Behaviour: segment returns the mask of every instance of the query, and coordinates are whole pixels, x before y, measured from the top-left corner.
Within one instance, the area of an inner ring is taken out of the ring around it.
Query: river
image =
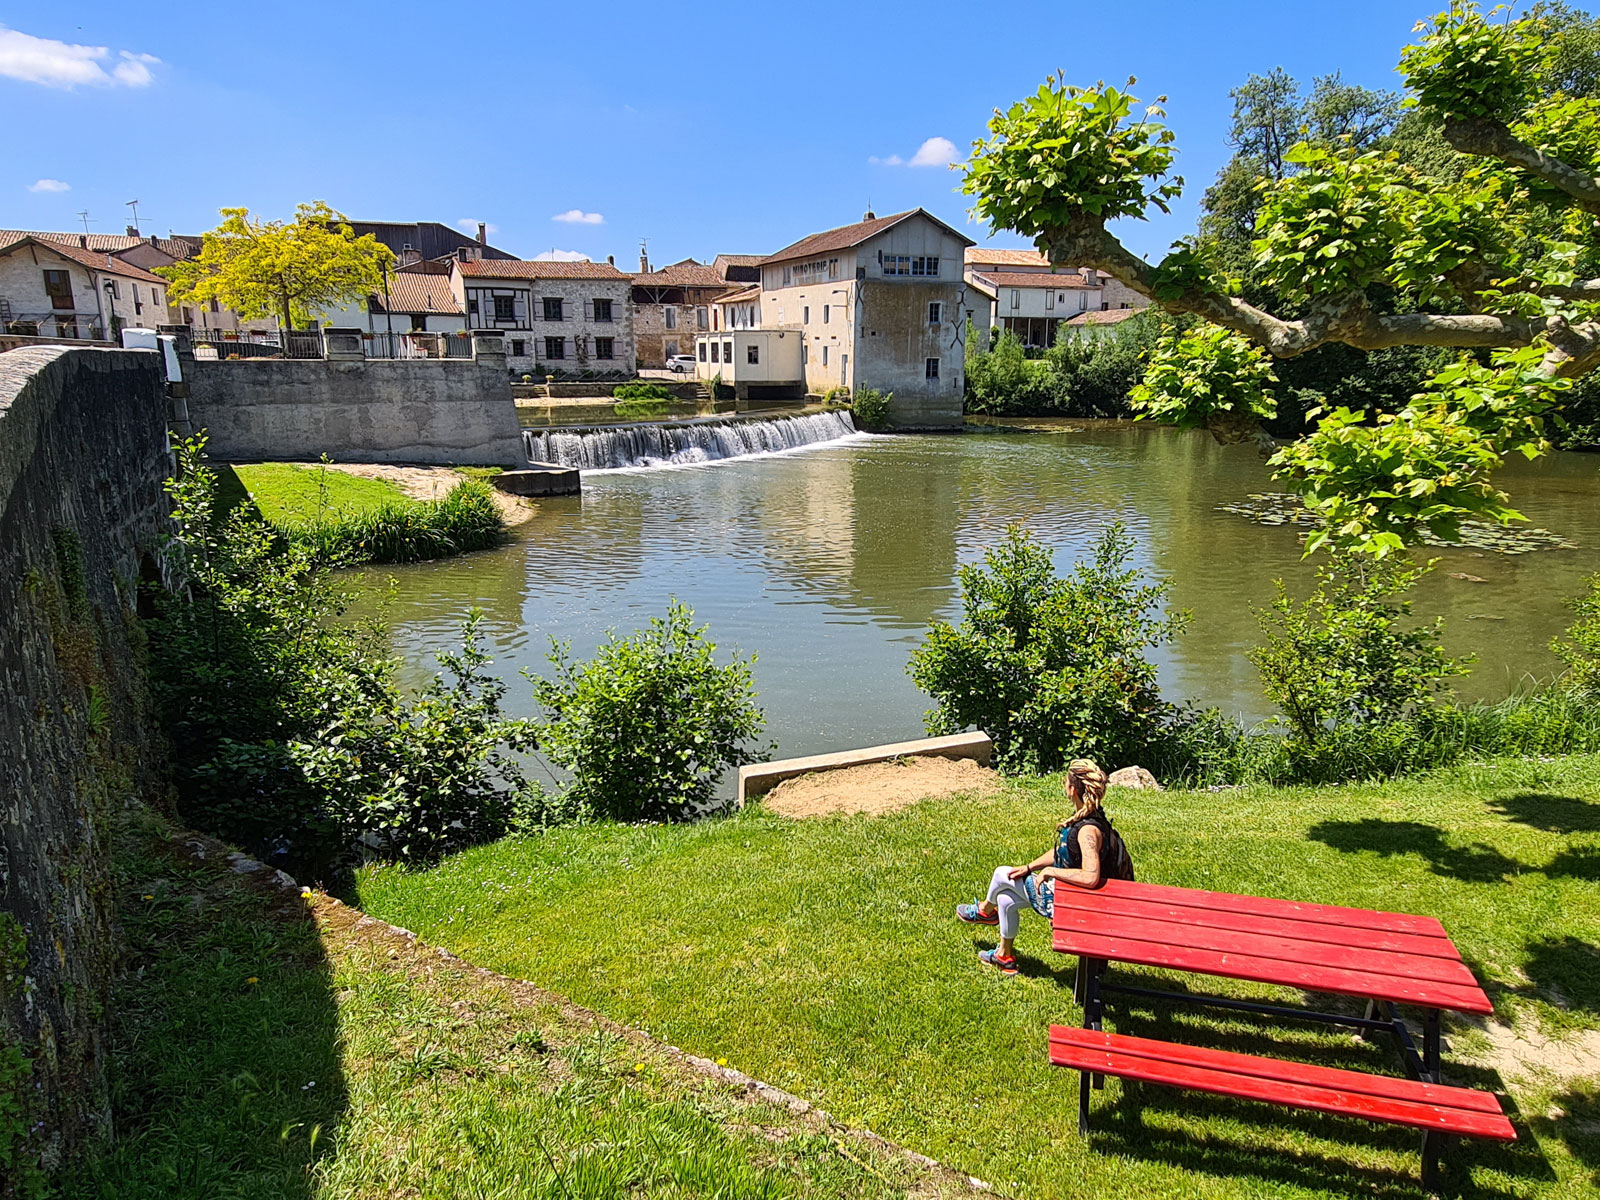
[[[1192,626],[1158,658],[1163,691],[1254,719],[1268,712],[1245,651],[1260,639],[1252,608],[1269,602],[1279,576],[1302,592],[1311,575],[1293,527],[1261,525],[1218,508],[1275,488],[1253,447],[1219,447],[1206,434],[1109,421],[1074,424],[1067,433],[973,432],[960,436],[856,436],[799,451],[695,466],[584,473],[583,496],[546,500],[505,548],[432,563],[368,571],[373,590],[395,577],[388,611],[395,649],[416,681],[471,606],[484,610],[486,639],[517,713],[534,711],[522,669],[543,673],[550,637],[569,641],[586,657],[611,627],[626,633],[662,611],[672,595],[690,604],[721,648],[757,653],[756,680],[772,737],[786,756],[920,737],[927,699],[912,686],[904,667],[931,622],[958,613],[957,568],[978,559],[1010,522],[1024,522],[1068,568],[1110,521],[1123,521],[1137,540],[1137,564],[1173,584],[1171,604],[1193,612]],[[1480,660],[1456,691],[1470,698],[1500,698],[1526,676],[1547,676],[1558,667],[1547,643],[1571,621],[1563,602],[1600,568],[1600,457],[1558,453],[1536,464],[1509,466],[1500,482],[1530,521],[1576,546],[1515,555],[1448,547],[1415,596],[1418,615],[1445,617],[1449,649]]]

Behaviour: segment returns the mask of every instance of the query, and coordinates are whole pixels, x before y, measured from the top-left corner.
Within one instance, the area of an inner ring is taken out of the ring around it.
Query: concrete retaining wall
[[[503,356],[476,360],[385,360],[355,361],[257,359],[186,362],[184,370],[191,383],[189,414],[194,427],[209,430],[209,454],[224,461],[266,460],[315,461],[325,454],[337,461],[515,466],[523,464],[518,419]]]
[[[35,347],[0,354],[0,1046],[18,1046],[31,1065],[22,1080],[0,1067],[0,1115],[18,1098],[28,1126],[42,1122],[21,1148],[17,1170],[30,1162],[50,1166],[108,1128],[105,1025],[116,958],[113,887],[107,858],[111,823],[133,798],[155,799],[156,738],[149,731],[137,606],[140,575],[157,576],[156,559],[168,508],[161,481],[169,474],[166,397],[156,352]],[[0,1162],[0,1194],[7,1173]]]
[[[994,747],[989,736],[981,730],[942,737],[921,739],[839,752],[748,765],[738,769],[737,802],[741,807],[750,799],[764,795],[785,780],[803,775],[920,756],[971,759],[984,766],[990,765]]]

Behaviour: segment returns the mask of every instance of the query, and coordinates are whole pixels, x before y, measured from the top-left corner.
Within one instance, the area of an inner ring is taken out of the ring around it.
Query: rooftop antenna
[[[89,214],[88,210],[80,210],[77,214],[80,218],[84,226],[85,234],[89,234]]]
[[[137,208],[139,201],[136,199],[125,203],[132,209],[133,217],[133,223],[136,236],[140,236],[138,232],[139,228],[139,222]]]

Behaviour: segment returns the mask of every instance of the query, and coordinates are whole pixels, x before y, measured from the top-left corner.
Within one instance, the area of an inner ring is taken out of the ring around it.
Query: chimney
[[[648,258],[645,251],[641,250],[639,261],[641,274],[648,274],[651,270]]]
[[[869,208],[863,215],[863,221],[871,221],[876,219],[875,213]]]
[[[125,236],[136,237],[141,236],[136,226],[132,225],[125,226]]]
[[[608,254],[607,259],[607,263],[611,266],[615,267],[615,258],[614,254]]]
[[[78,247],[87,249],[87,235],[78,235]]]
[[[486,245],[487,232],[486,223],[480,221],[478,224],[478,232],[477,239],[480,244]]]

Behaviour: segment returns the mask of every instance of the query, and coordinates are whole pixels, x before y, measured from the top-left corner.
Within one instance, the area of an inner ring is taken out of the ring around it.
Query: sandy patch
[[[1469,1023],[1487,1036],[1490,1049],[1467,1055],[1471,1061],[1494,1069],[1506,1080],[1534,1077],[1546,1073],[1564,1081],[1600,1076],[1600,1030],[1567,1031],[1554,1038],[1544,1035],[1530,1016],[1511,1025],[1495,1020],[1474,1020]]]
[[[455,485],[467,477],[453,468],[444,466],[343,463],[329,463],[330,468],[360,477],[383,479],[394,483],[410,498],[420,500],[435,500],[443,498]],[[537,511],[537,506],[533,501],[494,489],[495,501],[507,525],[515,525],[530,520]]]
[[[888,762],[814,773],[787,780],[765,796],[762,802],[769,810],[795,819],[840,813],[876,815],[895,811],[921,800],[972,791],[988,794],[997,788],[997,773],[968,759],[955,760],[939,757],[913,757]]]

